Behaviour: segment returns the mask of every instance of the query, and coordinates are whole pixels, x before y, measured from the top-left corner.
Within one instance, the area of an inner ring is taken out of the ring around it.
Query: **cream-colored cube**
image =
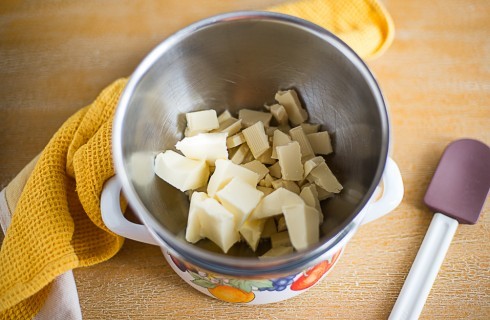
[[[203,211],[204,204],[204,200],[208,198],[207,194],[203,192],[193,192],[190,201],[190,206],[188,216],[188,220],[186,229],[185,238],[188,242],[195,243],[203,238],[201,235],[201,228],[200,217]]]
[[[245,221],[239,228],[239,232],[243,237],[253,251],[256,251],[265,223],[265,219],[261,219],[257,220],[252,220],[254,221],[249,220]]]
[[[228,151],[226,145],[227,133],[201,133],[191,137],[187,137],[180,141],[175,145],[176,149],[181,151],[187,158],[198,160],[205,160],[210,165],[214,165],[217,159],[228,159]]]
[[[189,159],[171,150],[168,150],[157,155],[155,159],[154,168],[155,174],[165,181],[181,191],[184,191],[192,189],[196,189],[205,185],[209,176],[209,168],[204,160],[195,160]]]
[[[335,193],[339,193],[343,188],[324,161],[314,168],[307,177],[308,181],[312,182],[325,190],[329,192]]]
[[[278,159],[277,154],[277,150],[275,149],[279,146],[284,146],[292,142],[291,137],[287,134],[277,129],[274,133],[273,137],[272,148],[272,153],[271,157],[274,159]]]
[[[275,96],[276,101],[280,104],[284,106],[288,115],[290,122],[295,126],[296,126],[306,121],[308,117],[306,110],[302,107],[296,92],[293,90],[288,90],[284,91],[278,91]]]
[[[293,247],[289,246],[287,247],[278,247],[272,248],[264,254],[263,255],[258,258],[260,259],[269,259],[273,258],[287,255],[293,253]]]
[[[257,160],[253,160],[253,161],[243,164],[242,166],[246,168],[259,174],[259,179],[263,179],[269,172],[269,169],[263,164],[259,161]]]
[[[288,124],[288,115],[285,108],[281,105],[279,104],[275,104],[270,107],[270,111],[273,116],[279,125],[283,125]]]
[[[252,213],[249,219],[259,219],[266,218],[281,214],[283,206],[298,204],[304,204],[303,199],[298,195],[284,188],[279,188],[270,194],[262,198],[262,199]]]
[[[263,197],[263,193],[239,178],[233,178],[225,187],[217,192],[216,195],[218,199],[224,207],[235,215],[236,219],[236,226],[239,228],[247,218]]]
[[[215,197],[216,192],[220,190],[235,177],[242,179],[245,182],[254,187],[256,187],[259,180],[259,175],[252,171],[239,165],[234,164],[231,160],[226,160],[220,159],[216,161],[216,167],[215,171],[209,180],[207,191],[210,197]]]
[[[264,126],[262,122],[258,121],[253,125],[243,130],[242,132],[249,147],[255,159],[256,159],[269,149],[270,146],[268,138],[264,130]]]
[[[315,208],[319,214],[319,223],[322,223],[324,218],[320,204],[320,201],[318,197],[317,186],[314,184],[310,183],[302,188],[301,193],[300,191],[300,196],[304,201],[306,205],[310,206]]]
[[[302,158],[299,142],[294,141],[284,146],[278,146],[276,149],[280,166],[281,168],[282,179],[287,180],[295,181],[299,181],[303,179],[303,175],[304,171],[302,162],[301,161],[301,156]]]
[[[283,213],[287,223],[289,237],[293,247],[297,250],[303,250],[319,241],[319,214],[315,208],[308,206],[303,203],[303,204],[292,205],[283,207]]]
[[[200,214],[201,236],[207,238],[212,241],[222,249],[225,254],[240,238],[239,234],[235,226],[235,216],[217,201],[212,198],[208,198],[203,201],[202,206],[203,210]]]
[[[308,139],[313,150],[316,155],[320,154],[325,155],[327,155],[333,152],[333,148],[332,148],[330,136],[327,131],[321,131],[323,132],[312,133],[307,135],[307,139]]]
[[[259,122],[259,121],[263,123],[264,127],[268,127],[272,118],[272,114],[248,109],[242,109],[240,110],[239,111],[239,118],[240,120],[241,118],[243,127],[247,128],[253,125],[257,122]]]
[[[192,132],[197,132],[210,131],[219,127],[219,124],[216,112],[215,110],[202,110],[204,111],[199,111],[188,113],[186,113],[187,127]]]
[[[302,159],[305,159],[310,157],[314,155],[313,149],[301,126],[297,126],[289,131],[291,137],[293,141],[297,141],[299,143],[302,157]]]

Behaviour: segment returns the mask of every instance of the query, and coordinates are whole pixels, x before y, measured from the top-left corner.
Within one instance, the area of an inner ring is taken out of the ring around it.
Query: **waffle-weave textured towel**
[[[117,253],[123,243],[123,239],[107,230],[100,217],[100,195],[104,182],[114,174],[111,151],[112,118],[120,94],[127,81],[121,78],[106,88],[92,104],[82,109],[66,121],[43,150],[19,197],[0,252],[0,318],[15,319],[31,318],[40,310],[50,291],[50,284],[56,277],[73,268],[92,265],[107,260]],[[303,0],[268,9],[298,16],[316,23],[334,32],[365,58],[372,58],[383,52],[391,43],[393,35],[393,25],[386,11],[374,0]]]

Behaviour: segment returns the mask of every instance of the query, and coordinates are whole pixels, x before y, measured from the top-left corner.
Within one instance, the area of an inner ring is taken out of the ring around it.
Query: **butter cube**
[[[318,198],[317,186],[314,184],[310,184],[303,187],[300,193],[300,197],[304,200],[305,204],[316,209],[319,215],[319,223],[322,223],[324,218],[323,215],[320,204],[320,200]]]
[[[280,166],[281,168],[282,179],[287,180],[295,181],[299,181],[303,179],[303,175],[304,171],[302,162],[301,161],[301,155],[300,146],[298,142],[294,141],[285,146],[278,146],[276,149]]]
[[[204,200],[208,198],[207,194],[203,192],[193,192],[190,201],[190,205],[187,225],[186,229],[185,238],[188,242],[195,243],[203,238],[201,235],[201,227],[200,218],[201,214],[204,210],[203,208],[204,204]]]
[[[255,159],[256,159],[265,152],[270,147],[267,135],[265,134],[264,127],[263,123],[259,121],[245,129],[242,132],[249,147]]]
[[[280,104],[284,106],[288,115],[290,122],[295,126],[296,126],[306,121],[308,117],[306,110],[302,107],[296,92],[293,90],[289,90],[285,91],[278,91],[275,96],[276,101]]]
[[[208,198],[203,201],[202,206],[203,210],[200,214],[201,236],[209,239],[217,245],[226,253],[240,238],[239,234],[235,227],[235,216],[230,212],[216,200],[212,198]]]
[[[243,133],[241,133],[241,132],[227,138],[226,143],[227,148],[231,148],[236,147],[246,142]]]
[[[308,181],[312,182],[325,190],[329,192],[335,193],[339,193],[343,188],[324,161],[314,168],[307,177]]]
[[[209,180],[207,191],[210,197],[214,197],[217,191],[221,190],[226,184],[230,182],[233,178],[237,177],[241,179],[245,182],[254,187],[256,187],[259,180],[259,175],[252,171],[239,165],[234,164],[231,160],[218,159],[216,162],[216,167],[215,171]]]
[[[268,259],[283,256],[293,253],[293,247],[289,246],[287,247],[278,247],[272,248],[264,254],[263,255],[258,258],[260,259]]]
[[[319,124],[301,123],[300,125],[302,128],[305,134],[307,135],[309,134],[318,132],[320,128],[320,126]]]
[[[252,161],[242,165],[244,167],[259,174],[259,179],[263,179],[269,172],[269,169],[263,164],[259,161],[258,160],[254,160]]]
[[[278,161],[268,168],[268,169],[271,176],[278,179],[282,178],[281,169],[281,168]]]
[[[282,231],[284,232],[279,232],[271,235],[271,244],[273,248],[280,247],[285,247],[290,246],[292,245],[288,231]],[[317,228],[318,230],[318,225]]]
[[[321,132],[308,134],[307,137],[313,150],[316,155],[320,154],[324,155],[327,155],[333,152],[333,150],[330,137],[327,131],[323,131]]]
[[[303,204],[292,205],[283,207],[284,216],[287,224],[289,237],[293,247],[297,250],[305,249],[309,246],[318,242],[319,240],[319,214],[315,208],[308,206],[303,203]]]
[[[217,159],[228,159],[228,153],[226,143],[227,133],[201,133],[192,137],[187,137],[180,141],[175,145],[176,149],[181,151],[187,158],[198,160],[205,160],[210,165],[214,165]]]
[[[247,144],[241,144],[231,158],[231,161],[236,164],[241,164],[244,160],[246,156],[250,151],[250,149]]]
[[[243,223],[239,228],[239,232],[243,237],[253,251],[256,251],[265,223],[265,219],[261,219],[257,220],[252,221],[248,220]]]
[[[210,131],[219,127],[219,124],[216,112],[215,110],[205,110],[201,111],[193,112],[189,113],[186,113],[187,127],[192,132],[197,132]]]
[[[289,135],[277,129],[274,133],[273,138],[272,149],[272,153],[271,158],[276,159],[278,159],[277,154],[277,150],[275,149],[279,146],[284,146],[291,142],[293,142],[292,141]]]
[[[320,163],[324,163],[325,161],[323,157],[319,156],[315,157],[304,162],[304,177],[306,178],[313,169],[317,167]]]
[[[270,107],[270,111],[272,115],[276,120],[279,125],[284,125],[288,124],[288,115],[285,108],[281,105],[279,104],[275,104]]]
[[[314,155],[313,149],[310,143],[301,126],[297,126],[289,131],[291,137],[293,141],[297,141],[299,143],[301,152],[302,158],[303,159],[310,157]]]
[[[274,218],[266,218],[265,221],[264,227],[261,234],[261,238],[270,238],[272,234],[278,233],[277,232],[276,224]],[[255,220],[258,221],[264,221],[264,219],[258,219],[260,220]],[[250,220],[248,221],[252,221],[254,220]]]
[[[195,160],[189,159],[171,150],[168,150],[157,155],[155,159],[154,168],[155,174],[168,183],[182,191],[193,189],[196,189],[205,185],[209,176],[209,168],[204,160]]]
[[[243,120],[242,121],[242,125],[246,128],[249,127],[253,125],[257,122],[262,122],[264,127],[268,127],[272,118],[272,114],[259,111],[252,110],[246,109],[243,109],[239,110],[239,119]]]
[[[240,227],[260,201],[263,196],[262,192],[258,190],[254,187],[238,178],[233,178],[225,187],[216,193],[217,198],[226,209],[234,214],[236,219],[236,226]]]
[[[271,217],[282,213],[282,207],[285,206],[297,204],[304,204],[304,202],[300,196],[284,188],[279,188],[270,194],[262,198],[262,199],[252,213],[249,219],[259,219]]]
[[[260,186],[260,185],[256,187],[259,191],[263,192],[264,196],[266,196],[273,192],[276,189],[274,189],[270,187]]]

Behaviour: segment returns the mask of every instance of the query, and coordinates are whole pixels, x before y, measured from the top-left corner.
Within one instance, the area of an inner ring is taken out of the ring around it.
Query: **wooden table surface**
[[[270,318],[279,319],[387,319],[433,215],[422,203],[423,195],[444,147],[454,139],[465,137],[476,138],[490,145],[490,1],[443,0],[423,1],[390,0],[385,2],[396,24],[396,39],[387,53],[377,60],[368,62],[378,79],[390,106],[394,140],[394,158],[400,167],[407,190],[402,204],[391,214],[361,228],[348,245],[341,260],[328,278],[300,297],[272,305],[249,307],[227,304],[208,298],[189,287],[166,264],[158,248],[128,240],[114,259],[92,267],[74,270],[84,319],[156,319],[160,318],[207,319],[221,318],[240,319]],[[168,35],[191,22],[216,13],[238,9],[257,9],[279,1],[242,0],[228,1],[198,1],[178,0],[156,1],[5,1],[0,2],[0,187],[4,187],[29,160],[40,152],[51,136],[67,117],[94,99],[99,91],[116,78],[129,75],[148,51]],[[423,319],[490,319],[490,206],[488,200],[478,225],[459,227],[422,314]]]

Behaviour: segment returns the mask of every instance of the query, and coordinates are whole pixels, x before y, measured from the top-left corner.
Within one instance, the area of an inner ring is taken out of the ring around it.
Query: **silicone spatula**
[[[430,184],[425,195],[424,202],[430,209],[436,212],[433,218],[389,318],[393,320],[418,319],[457,228],[458,223],[469,224],[476,224],[490,188],[490,148],[482,142],[470,139],[462,139],[449,144],[443,154]]]

